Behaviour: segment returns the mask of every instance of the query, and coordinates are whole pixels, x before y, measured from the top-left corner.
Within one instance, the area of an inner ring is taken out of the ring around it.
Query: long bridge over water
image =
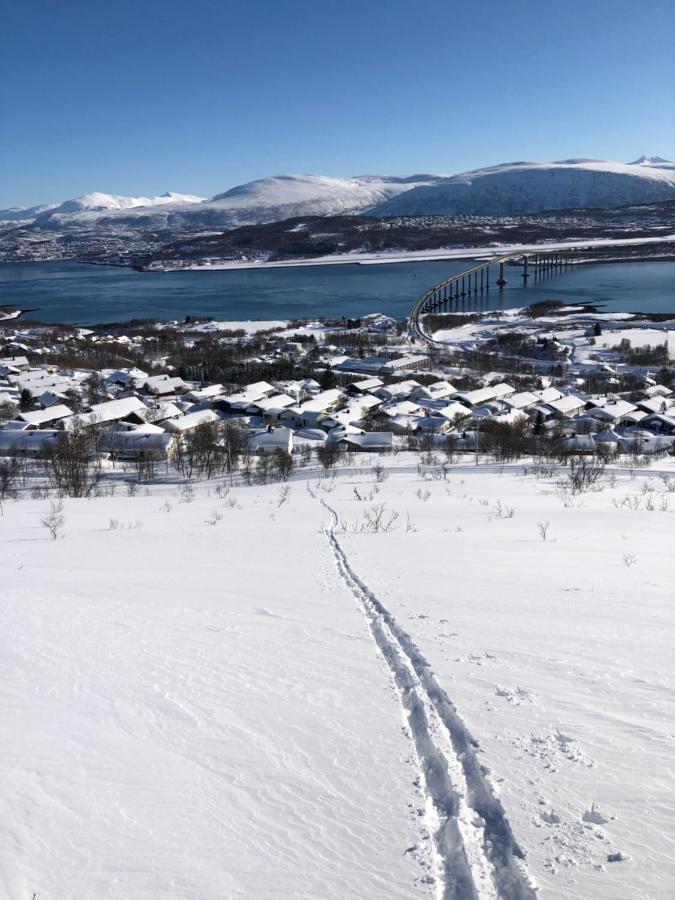
[[[531,251],[516,253],[490,259],[460,273],[453,275],[429,288],[416,302],[410,314],[408,327],[410,338],[431,343],[439,343],[424,331],[423,318],[426,314],[446,311],[457,304],[463,298],[480,296],[490,291],[491,287],[498,290],[504,289],[507,281],[505,266],[509,265],[509,277],[513,274],[525,281],[532,275],[556,275],[579,260],[579,253],[569,250],[553,250],[549,251]],[[513,268],[520,269],[518,273],[513,272]]]

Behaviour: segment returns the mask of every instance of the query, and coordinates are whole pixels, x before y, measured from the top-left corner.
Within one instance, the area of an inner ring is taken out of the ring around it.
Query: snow
[[[64,213],[71,213],[86,210],[127,210],[140,207],[144,208],[164,205],[172,203],[183,203],[187,204],[204,202],[204,198],[198,196],[168,192],[160,196],[150,197],[133,197],[94,192],[67,201],[43,214],[43,217],[51,218]]]
[[[288,324],[286,320],[263,320],[257,321],[245,320],[243,321],[212,321],[187,325],[184,330],[202,333],[236,330],[243,330],[248,334],[254,334],[260,331],[274,329],[282,329],[286,328]]]
[[[218,230],[287,219],[292,217],[365,214],[380,216],[482,214],[514,215],[575,207],[616,207],[629,204],[666,201],[675,198],[675,165],[656,158],[638,160],[629,164],[598,160],[576,159],[549,163],[521,162],[503,164],[451,176],[427,174],[406,176],[376,175],[341,177],[311,174],[276,175],[237,185],[208,199],[189,194],[169,193],[154,197],[118,195],[95,191],[64,202],[25,209],[16,208],[0,211],[0,220],[30,222],[47,229],[77,230],[98,229],[107,233],[149,228],[168,229],[175,233]]]
[[[0,527],[3,557],[2,654],[3,743],[0,752],[0,891],[6,897],[189,898],[409,898],[440,895],[453,845],[464,849],[480,900],[496,894],[491,881],[510,830],[526,861],[513,863],[526,897],[532,881],[546,898],[595,897],[605,900],[650,900],[667,897],[675,875],[670,831],[673,604],[672,511],[660,511],[662,497],[675,503],[658,471],[616,469],[599,490],[562,504],[556,484],[565,471],[526,475],[522,467],[455,463],[445,481],[417,469],[417,455],[357,457],[333,481],[308,468],[298,470],[287,502],[279,506],[279,485],[231,488],[229,504],[215,494],[215,483],[197,484],[193,502],[183,502],[172,483],[88,500],[65,500],[63,537],[52,543],[39,523],[49,504],[44,500],[5,501]],[[396,531],[372,534],[354,528],[374,501],[399,514]],[[622,497],[643,494],[643,482],[655,498],[655,510],[621,508]],[[449,767],[450,779],[435,780],[421,762],[433,757]],[[505,827],[492,855],[482,841],[496,821]],[[426,831],[446,824],[447,843],[436,849]],[[446,806],[458,789],[458,819],[444,820]],[[370,465],[382,462],[390,477],[377,484]],[[476,816],[477,793],[496,818]],[[206,523],[214,507],[223,514],[215,526]],[[544,542],[537,523],[551,522]]]
[[[577,160],[573,159],[550,163],[518,162],[484,168],[457,175],[433,185],[422,185],[386,202],[372,211],[376,215],[386,216],[407,215],[476,215],[487,214],[518,215],[556,209],[610,207],[675,199],[675,167],[668,164],[628,164],[598,160]]]

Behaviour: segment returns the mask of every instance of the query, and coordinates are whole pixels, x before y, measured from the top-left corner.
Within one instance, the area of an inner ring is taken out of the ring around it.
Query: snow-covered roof
[[[66,406],[61,404],[57,404],[45,409],[17,413],[18,417],[28,424],[37,426],[61,419],[64,419],[72,415],[72,411]]]
[[[175,419],[171,419],[164,421],[163,425],[166,430],[176,433],[183,433],[193,429],[202,424],[219,421],[219,417],[215,411],[211,409],[206,409],[197,412],[191,413]]]
[[[578,396],[570,394],[563,396],[556,400],[552,400],[546,404],[554,410],[554,411],[564,415],[579,409],[585,405],[585,401]]]

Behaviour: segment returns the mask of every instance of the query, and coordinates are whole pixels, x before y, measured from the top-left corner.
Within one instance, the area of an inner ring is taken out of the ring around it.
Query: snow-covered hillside
[[[40,520],[49,509],[46,499],[5,500],[0,530],[3,571],[1,618],[3,737],[0,759],[0,894],[8,900],[82,898],[200,898],[413,900],[418,898],[531,898],[528,880],[539,884],[541,900],[666,900],[673,884],[671,777],[673,603],[672,474],[609,467],[597,489],[567,500],[558,485],[567,472],[455,462],[442,478],[407,455],[378,458],[389,478],[375,474],[372,460],[356,454],[336,478],[322,478],[316,469],[299,469],[282,504],[280,487],[198,483],[192,499],[170,484],[64,503],[63,538],[51,542]],[[362,531],[363,516],[378,504],[397,518],[389,531]]]
[[[97,192],[67,201],[35,216],[35,225],[41,228],[63,230],[91,229],[124,230],[143,228],[169,228],[178,232],[209,228],[228,229],[242,225],[266,223],[303,215],[317,216],[364,212],[403,192],[422,184],[436,183],[442,176],[417,175],[405,178],[382,176],[362,176],[354,178],[337,178],[315,175],[280,175],[239,185],[208,200],[196,196],[170,193],[154,198],[116,196]]]
[[[422,184],[435,183],[441,178],[427,175],[413,176],[417,180],[384,176],[364,176],[353,178],[336,178],[317,175],[282,175],[250,182],[215,196],[207,205],[211,209],[218,209],[227,215],[231,227],[273,221],[305,215],[333,215],[365,211]]]
[[[381,216],[416,215],[519,215],[557,209],[582,208],[607,208],[675,199],[675,165],[665,162],[655,162],[643,157],[630,164],[582,159],[565,160],[553,163],[518,162],[480,169],[451,177],[436,184],[419,186],[375,208],[371,213]]]
[[[187,194],[167,193],[157,197],[128,197],[95,192],[60,203],[31,208],[0,211],[0,221],[32,224],[34,230],[111,234],[149,230],[167,231],[177,236],[202,230],[220,230],[279,221],[295,217],[349,214],[370,214],[376,216],[477,214],[516,215],[563,208],[614,207],[675,199],[675,165],[659,159],[642,157],[631,164],[586,160],[571,160],[555,163],[510,163],[453,176],[421,174],[408,176],[366,175],[348,178],[315,175],[278,175],[238,185],[209,199]]]
[[[0,209],[0,223],[5,222],[32,222],[39,214],[47,212],[56,208],[60,204],[54,203],[47,203],[29,207],[13,207],[5,209]]]
[[[64,202],[37,215],[35,221],[40,224],[50,228],[57,228],[61,226],[72,226],[92,224],[98,220],[107,216],[118,214],[120,218],[134,210],[150,210],[160,207],[174,207],[185,208],[205,202],[204,198],[192,195],[170,192],[154,197],[132,197],[94,192]]]

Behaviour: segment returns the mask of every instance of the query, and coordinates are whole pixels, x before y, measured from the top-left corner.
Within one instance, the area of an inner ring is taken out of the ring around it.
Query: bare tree
[[[56,489],[60,496],[85,497],[92,493],[100,481],[102,472],[99,459],[96,453],[96,442],[93,433],[82,427],[76,427],[71,431],[63,431],[43,449],[42,458],[46,474],[52,487]]]

